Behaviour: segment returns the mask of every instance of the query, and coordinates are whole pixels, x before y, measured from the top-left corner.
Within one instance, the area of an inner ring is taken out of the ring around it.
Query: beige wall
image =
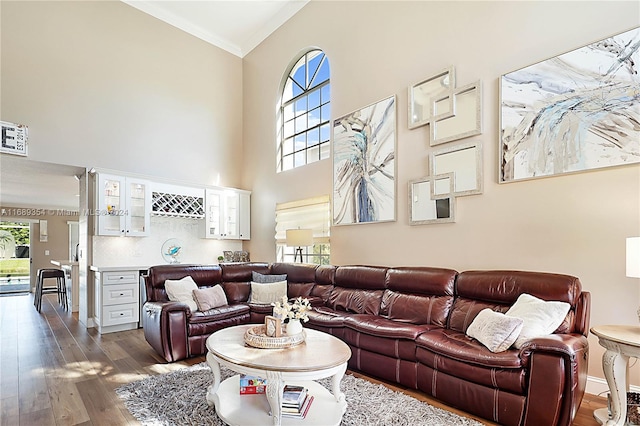
[[[30,132],[29,159],[80,166],[104,168],[153,176],[164,176],[183,181],[235,187],[239,185],[242,153],[242,63],[241,59],[118,1],[45,2],[1,1],[2,82],[1,120],[28,124]]]
[[[1,80],[0,119],[30,125],[30,159],[74,165],[98,167],[205,184],[252,189],[252,241],[245,245],[254,260],[274,260],[274,204],[331,193],[331,161],[325,161],[281,174],[275,174],[275,111],[282,74],[301,51],[315,45],[328,53],[332,71],[332,110],[335,118],[395,93],[398,107],[397,148],[397,221],[392,223],[334,227],[331,232],[333,264],[428,265],[462,269],[514,268],[575,274],[593,295],[592,324],[618,323],[637,324],[635,311],[640,300],[640,282],[624,277],[624,237],[640,234],[640,166],[636,165],[504,185],[497,185],[498,141],[498,78],[502,74],[639,25],[640,5],[636,2],[313,2],[242,60],[117,1],[93,2],[1,2]],[[407,130],[406,86],[449,65],[455,65],[459,85],[482,79],[484,134],[472,139],[484,142],[484,194],[459,199],[456,224],[408,226],[407,181],[428,174],[428,127]],[[591,338],[590,374],[601,376],[599,345]],[[637,368],[632,380],[640,382]]]
[[[502,185],[498,185],[498,87],[500,75],[640,25],[640,3],[634,2],[326,2],[312,2],[244,59],[244,182],[252,191],[252,239],[248,247],[255,259],[274,260],[274,204],[332,192],[332,165],[330,160],[276,175],[274,111],[280,82],[289,65],[302,51],[316,45],[327,53],[331,65],[332,117],[337,117],[391,95],[397,95],[397,222],[335,227],[331,229],[331,254],[333,264],[425,265],[467,269],[517,269],[576,274],[593,297],[591,324],[637,324],[636,310],[640,301],[640,281],[625,277],[625,237],[640,235],[640,164]],[[428,175],[428,126],[413,130],[407,128],[407,86],[450,65],[455,65],[458,86],[481,79],[483,87],[483,134],[472,139],[484,143],[484,195],[459,198],[456,224],[408,226],[407,181]],[[590,374],[601,377],[601,349],[592,335]],[[635,368],[633,383],[640,384],[640,374]]]
[[[68,212],[63,210],[51,209],[38,209],[24,208],[20,206],[0,206],[0,210],[4,209],[4,213],[1,219],[6,221],[27,222],[31,223],[30,230],[30,255],[32,260],[31,267],[31,285],[35,287],[35,281],[37,270],[43,268],[56,268],[51,264],[51,260],[69,260],[69,232],[68,221],[78,221],[78,215],[68,214],[73,212]],[[40,228],[39,220],[47,220],[47,224],[48,238],[46,242],[40,242],[39,236]],[[45,254],[46,250],[50,254]]]

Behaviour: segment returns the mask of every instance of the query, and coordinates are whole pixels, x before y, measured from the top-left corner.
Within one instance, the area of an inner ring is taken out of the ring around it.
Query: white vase
[[[295,335],[300,333],[303,331],[303,327],[301,322],[297,319],[290,319],[286,327],[286,331],[288,335]]]

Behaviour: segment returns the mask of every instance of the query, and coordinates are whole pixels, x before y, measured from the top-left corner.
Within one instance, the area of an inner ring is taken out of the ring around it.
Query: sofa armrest
[[[162,356],[167,362],[173,362],[188,357],[187,332],[187,321],[191,314],[189,307],[185,304],[180,302],[145,302],[143,310],[143,326],[145,338],[158,354]]]
[[[544,337],[533,339],[523,345],[520,355],[524,363],[529,368],[529,380],[527,403],[523,425],[567,425],[571,424],[578,409],[586,388],[589,345],[586,337],[580,334],[554,334]]]
[[[572,359],[579,356],[584,356],[584,352],[588,350],[588,342],[585,336],[577,334],[552,334],[547,336],[536,338],[525,342],[521,349],[520,354],[522,360],[528,365],[531,357],[536,352],[548,352],[566,356]]]

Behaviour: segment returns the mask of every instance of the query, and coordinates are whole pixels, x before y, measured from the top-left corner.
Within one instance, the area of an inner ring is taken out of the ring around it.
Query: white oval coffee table
[[[340,390],[340,382],[346,370],[351,351],[348,345],[331,335],[311,329],[305,329],[307,337],[304,343],[290,348],[282,349],[259,349],[245,345],[243,335],[252,324],[225,328],[214,333],[207,339],[207,361],[214,374],[214,382],[208,389],[206,398],[209,405],[214,405],[218,415],[226,424],[248,426],[254,425],[261,426],[271,423],[275,425],[299,424],[324,426],[339,425],[347,406],[344,395]],[[282,417],[281,409],[282,395],[285,384],[305,386],[314,399],[304,419]],[[239,374],[220,382],[220,365],[236,372],[267,379],[266,395],[239,395]],[[332,377],[332,392],[312,380]]]

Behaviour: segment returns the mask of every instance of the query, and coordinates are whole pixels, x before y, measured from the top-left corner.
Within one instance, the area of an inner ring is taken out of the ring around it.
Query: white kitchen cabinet
[[[129,177],[100,173],[97,177],[96,197],[97,201],[97,209],[95,213],[97,235],[110,236],[149,236],[151,205],[151,198],[150,181]]]
[[[220,188],[221,189],[207,189],[205,195],[205,213],[204,230],[206,238],[250,240],[250,192],[241,190]]]
[[[139,307],[140,299],[139,270],[124,270],[122,271],[94,272],[94,322],[100,334],[134,329],[138,328],[140,311]]]
[[[239,238],[242,240],[250,240],[250,192],[242,191],[239,194]]]

